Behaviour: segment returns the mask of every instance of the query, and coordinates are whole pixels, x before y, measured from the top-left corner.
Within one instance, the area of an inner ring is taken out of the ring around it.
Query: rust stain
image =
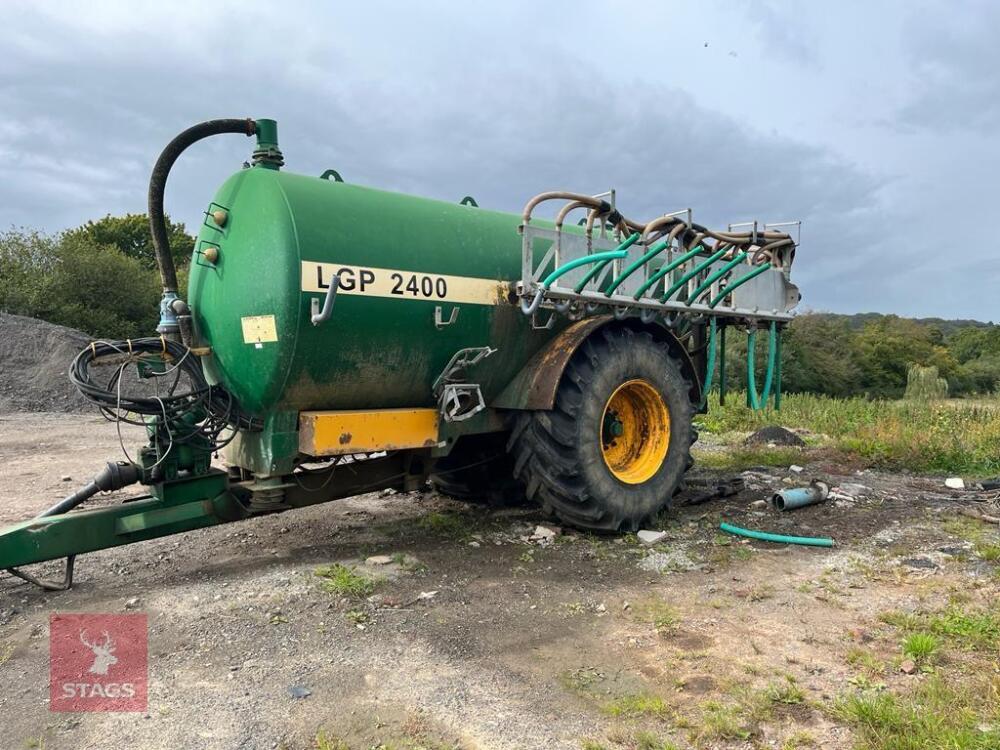
[[[351,442],[353,435],[348,432],[340,434],[339,441],[341,445],[345,445]]]

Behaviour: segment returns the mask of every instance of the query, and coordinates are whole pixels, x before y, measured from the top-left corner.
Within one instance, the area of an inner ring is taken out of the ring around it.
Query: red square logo
[[[50,619],[50,711],[100,711],[145,712],[147,707],[148,658],[147,641],[147,616],[143,614],[51,614]]]

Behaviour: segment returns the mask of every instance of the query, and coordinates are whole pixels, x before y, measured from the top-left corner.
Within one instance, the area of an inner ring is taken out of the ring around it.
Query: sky
[[[1000,3],[974,0],[811,3],[774,0],[675,2],[379,2],[99,2],[4,1],[0,48],[0,230],[23,226],[53,233],[108,214],[145,211],[149,172],[163,145],[189,124],[218,117],[276,118],[287,170],[316,175],[335,167],[348,182],[455,201],[471,193],[483,207],[517,212],[537,192],[558,189],[594,194],[615,187],[619,209],[641,221],[691,206],[697,222],[716,227],[743,220],[804,222],[792,277],[803,293],[802,309],[994,320],[1000,257],[993,244],[1000,166]],[[195,228],[216,187],[249,156],[249,140],[222,136],[189,149],[172,171],[165,202],[171,217]]]

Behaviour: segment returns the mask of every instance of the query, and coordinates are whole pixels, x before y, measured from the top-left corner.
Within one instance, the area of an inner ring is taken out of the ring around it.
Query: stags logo
[[[100,644],[91,643],[87,641],[85,637],[85,631],[81,631],[79,638],[82,643],[92,650],[94,657],[94,661],[88,670],[89,673],[100,675],[107,675],[110,666],[118,663],[118,659],[113,654],[115,648],[107,630],[103,631],[104,641]]]
[[[147,706],[147,619],[145,614],[55,614],[50,616],[50,709],[54,711],[145,711]]]

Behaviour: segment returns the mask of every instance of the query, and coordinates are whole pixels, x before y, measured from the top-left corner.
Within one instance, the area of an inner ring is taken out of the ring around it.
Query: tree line
[[[900,398],[904,395],[911,367],[936,368],[938,375],[947,382],[948,395],[955,396],[994,394],[1000,386],[1000,326],[974,321],[962,321],[958,326],[952,321],[923,321],[891,315],[869,314],[854,316],[825,313],[805,313],[797,316],[785,331],[782,349],[782,391],[816,393],[839,397],[863,395],[874,398]],[[733,375],[726,380],[734,387],[743,388],[746,382],[746,345],[739,335],[733,335],[736,341],[727,354],[727,368]],[[766,337],[759,336],[756,372],[761,373],[766,356]]]
[[[76,328],[94,336],[112,339],[134,338],[151,335],[157,325],[160,284],[146,215],[130,214],[121,217],[109,216],[54,235],[19,228],[0,233],[0,310]],[[869,313],[850,316],[824,313],[798,314],[784,334],[782,386],[786,392],[807,392],[842,397],[866,394],[871,397],[898,398],[904,394],[911,366],[936,367],[951,396],[993,394],[1000,386],[1000,326],[975,321],[919,320]],[[184,290],[195,240],[181,223],[168,222],[169,243],[178,271],[180,286]],[[746,339],[731,330],[727,358],[728,386],[742,389],[746,383]],[[766,355],[766,336],[758,337],[757,371],[761,371]]]

